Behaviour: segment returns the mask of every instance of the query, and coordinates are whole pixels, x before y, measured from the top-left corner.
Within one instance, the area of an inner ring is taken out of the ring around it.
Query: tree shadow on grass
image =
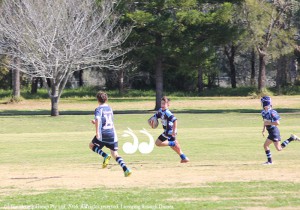
[[[49,110],[3,110],[1,111],[0,109],[0,116],[14,116],[39,115],[46,115],[50,116],[51,115],[51,111]],[[59,111],[59,115],[94,115],[94,111],[84,111],[73,110],[69,111]],[[125,110],[123,111],[114,111],[114,114],[142,114],[154,112],[155,111],[147,110]]]
[[[227,109],[207,110],[189,109],[177,110],[176,109],[171,111],[174,113],[201,114],[206,114],[239,113],[247,113],[260,114],[261,110],[249,109]],[[0,110],[0,116],[13,116],[32,115],[46,115],[50,116],[50,110]],[[153,113],[156,111],[152,110],[116,110],[115,109],[114,114],[146,114]],[[69,110],[71,111],[59,111],[60,115],[94,115],[94,111]],[[290,109],[284,108],[282,109],[278,108],[280,109],[275,109],[280,113],[300,113],[300,109]]]
[[[214,109],[209,110],[191,109],[184,109],[182,110],[175,110],[172,112],[177,113],[186,113],[203,114],[213,114],[230,113],[256,113],[260,114],[262,110],[258,109],[218,109],[212,110]],[[300,114],[300,107],[299,109],[283,108],[279,108],[275,110],[280,114],[281,113],[295,113],[299,112]]]

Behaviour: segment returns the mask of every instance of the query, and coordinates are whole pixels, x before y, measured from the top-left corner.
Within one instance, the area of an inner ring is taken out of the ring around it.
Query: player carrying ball
[[[171,112],[168,108],[169,108],[169,104],[170,100],[165,96],[161,98],[161,108],[155,113],[153,117],[157,118],[156,119],[160,118],[164,131],[158,138],[155,143],[158,147],[165,146],[169,146],[179,155],[181,159],[181,163],[186,163],[190,161],[182,151],[179,144],[177,138],[176,140],[177,130],[177,120],[176,118]],[[149,122],[152,123],[153,125],[153,122]]]
[[[280,118],[279,114],[273,109],[272,108],[271,99],[269,96],[265,96],[261,98],[261,102],[263,110],[261,112],[263,120],[264,120],[262,133],[264,137],[265,128],[266,129],[267,129],[269,135],[268,136],[263,146],[267,157],[267,162],[264,163],[264,165],[268,165],[272,164],[272,156],[270,150],[269,145],[273,143],[275,147],[278,151],[280,151],[287,146],[290,142],[295,141],[300,141],[300,140],[296,135],[292,134],[291,134],[290,138],[289,138],[282,143],[280,144],[281,139],[280,134],[280,132],[277,126],[281,123],[279,123]]]
[[[99,91],[96,96],[98,101],[99,105],[95,110],[95,117],[91,122],[95,125],[96,131],[96,135],[89,144],[89,148],[96,153],[104,157],[102,168],[106,168],[112,155],[113,157],[122,168],[124,172],[125,177],[130,176],[132,172],[126,165],[123,159],[119,155],[117,151],[118,149],[118,141],[113,121],[113,112],[110,106],[106,104],[108,97],[105,92]],[[111,155],[106,154],[102,149],[104,146],[110,149]]]

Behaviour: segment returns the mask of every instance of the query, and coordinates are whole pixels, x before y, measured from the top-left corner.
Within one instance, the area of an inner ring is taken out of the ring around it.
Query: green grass
[[[151,113],[129,114],[115,114],[115,121],[119,140],[120,154],[128,164],[133,166],[137,172],[150,170],[154,167],[161,167],[161,172],[168,170],[172,171],[169,175],[161,177],[161,180],[155,180],[150,176],[144,181],[155,182],[163,187],[142,187],[135,186],[117,187],[111,187],[95,186],[91,188],[73,189],[58,188],[54,189],[42,189],[11,185],[0,185],[0,209],[14,208],[37,209],[203,209],[234,209],[257,208],[300,208],[300,183],[289,180],[280,181],[275,179],[286,176],[297,177],[300,172],[299,168],[300,160],[299,155],[300,145],[293,141],[283,152],[279,153],[272,146],[272,153],[276,164],[266,167],[259,165],[266,159],[262,146],[264,140],[261,135],[262,124],[260,115],[254,107],[249,113],[233,112],[223,112],[221,106],[213,109],[213,113],[188,110],[177,109],[176,116],[179,120],[179,130],[178,137],[183,149],[192,161],[190,165],[177,165],[178,158],[173,151],[166,148],[155,148],[151,154],[146,155],[138,152],[132,155],[126,154],[122,151],[122,145],[129,140],[121,135],[129,126],[137,135],[140,129],[146,128],[155,139],[161,132],[161,128],[153,130],[148,127],[146,120],[150,117]],[[98,166],[97,155],[88,150],[88,144],[94,133],[94,127],[89,123],[93,116],[89,114],[82,115],[64,115],[57,117],[51,117],[44,115],[0,116],[0,167],[10,170],[0,172],[11,174],[10,181],[14,180],[17,184],[20,172],[24,168],[23,176],[28,177],[36,170],[55,172],[59,174],[59,169],[69,170],[72,174],[72,168],[85,166],[89,168]],[[280,128],[283,139],[289,136],[292,132],[299,133],[300,127],[298,121],[300,113],[283,113]],[[193,184],[182,182],[193,170],[199,171],[199,179],[204,179],[202,184]],[[172,185],[165,185],[163,180],[174,177],[179,166],[184,168],[187,174],[178,174],[178,180]],[[103,177],[99,175],[99,182],[110,182],[110,177]],[[122,170],[114,163],[114,167],[108,173]],[[207,170],[212,178],[205,180]],[[243,177],[236,179],[230,177],[238,177],[243,175],[246,181],[241,181]],[[134,174],[127,179],[135,180]],[[256,178],[255,174],[266,174]],[[140,163],[145,166],[139,168]],[[292,109],[300,109],[296,106]],[[192,98],[189,102],[194,103]],[[142,135],[137,136],[142,139]]]
[[[49,192],[40,194],[34,196],[30,195],[18,195],[11,197],[6,197],[3,204],[7,206],[23,206],[32,207],[35,209],[127,209],[241,209],[247,207],[258,208],[262,206],[272,208],[299,207],[300,205],[298,188],[300,188],[300,183],[294,183],[269,181],[271,182],[234,182],[226,183],[222,182],[207,184],[206,186],[197,188],[186,188],[174,189],[170,188],[164,189],[144,189],[138,188],[113,190],[100,188],[83,190],[53,190]],[[268,193],[266,195],[266,189],[268,189]],[[284,188],[284,194],[282,191]]]

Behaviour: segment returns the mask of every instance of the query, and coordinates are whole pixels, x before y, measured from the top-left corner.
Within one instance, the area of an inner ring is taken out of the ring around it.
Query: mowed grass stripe
[[[274,181],[264,182],[254,181],[256,182],[221,182],[211,183],[201,187],[193,188],[184,188],[148,189],[132,188],[131,190],[125,189],[119,189],[117,190],[100,188],[96,189],[74,190],[53,190],[49,192],[35,195],[19,195],[2,197],[0,201],[0,205],[4,208],[12,207],[42,209],[122,209],[214,209],[245,209],[249,208],[260,209],[277,208],[284,209],[287,207],[290,209],[297,209],[300,205],[299,199],[300,194],[299,190],[300,184],[291,182],[278,182]]]

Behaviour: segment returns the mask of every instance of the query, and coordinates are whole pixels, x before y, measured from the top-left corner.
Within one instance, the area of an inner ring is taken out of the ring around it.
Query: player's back
[[[115,140],[115,135],[113,119],[113,112],[111,108],[111,107],[106,104],[104,104],[97,107],[95,117],[96,115],[98,120],[99,118],[99,131],[101,135],[102,136],[101,141],[109,143],[113,143]]]

